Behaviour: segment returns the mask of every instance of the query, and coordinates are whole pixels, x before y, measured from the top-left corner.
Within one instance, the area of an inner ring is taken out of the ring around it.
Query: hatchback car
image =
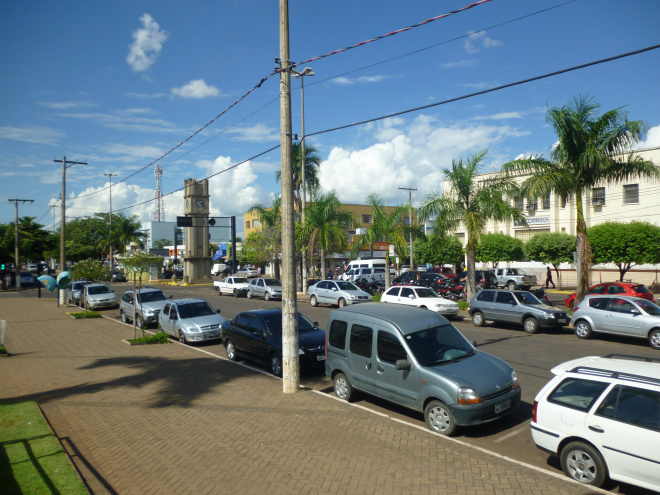
[[[215,310],[205,301],[201,299],[181,299],[167,302],[158,316],[158,327],[160,331],[179,339],[182,344],[186,344],[221,339],[221,325],[225,320],[220,314],[220,310]]]
[[[381,302],[407,305],[414,306],[434,311],[448,318],[458,315],[459,310],[458,303],[441,297],[431,289],[427,287],[407,286],[402,287],[396,286],[387,290],[381,297]]]
[[[26,271],[22,271],[21,273],[20,271],[20,283],[21,287],[32,286],[37,284],[38,282],[37,278],[30,272]]]
[[[649,345],[655,349],[660,349],[660,307],[646,299],[624,296],[589,295],[575,308],[571,320],[577,336],[583,339],[589,338],[593,332],[597,332],[648,339]]]
[[[504,323],[517,323],[522,324],[524,331],[531,334],[536,333],[539,328],[561,328],[569,323],[570,318],[566,311],[543,304],[533,293],[526,291],[516,291],[488,289],[481,289],[470,301],[469,313],[475,326],[480,327],[488,320]]]
[[[126,323],[132,321],[135,310],[136,327],[142,328],[146,325],[156,325],[158,321],[158,316],[165,305],[173,296],[168,297],[159,289],[149,287],[145,288],[137,289],[137,306],[134,308],[134,295],[132,289],[125,292],[121,299],[120,306],[120,315],[123,322]]]
[[[610,355],[605,357],[590,356],[566,362],[552,369],[554,376],[537,395],[534,402],[531,431],[534,442],[542,450],[560,458],[562,468],[566,475],[582,483],[594,486],[602,486],[608,478],[660,492],[660,359],[638,358],[632,356]]]
[[[281,376],[282,372],[282,309],[264,309],[240,313],[230,321],[225,321],[222,326],[222,335],[228,358],[232,360],[236,360],[240,357],[269,365],[274,375]],[[313,323],[302,314],[298,312],[298,328],[299,360],[301,367],[323,367],[325,359],[325,344],[326,332],[318,327],[318,323]]]
[[[267,301],[271,299],[282,299],[282,284],[279,280],[271,278],[257,278],[250,281],[247,290],[247,298],[258,297],[262,297]]]
[[[258,272],[257,268],[251,265],[247,265],[239,269],[235,274],[235,275],[243,277],[250,278],[256,277],[258,276]]]
[[[372,296],[368,293],[361,290],[351,282],[345,281],[341,281],[323,280],[308,288],[307,295],[311,305],[315,307],[320,303],[336,305],[341,308],[348,305],[372,301]]]
[[[126,276],[123,271],[115,270],[111,272],[111,278],[112,282],[126,282],[127,280]]]
[[[91,283],[85,285],[82,291],[81,302],[85,309],[92,310],[106,308],[114,308],[118,307],[117,298],[113,290],[112,290],[105,284],[95,283]]]
[[[84,286],[88,284],[88,281],[84,280],[77,280],[70,283],[66,290],[65,297],[65,301],[70,304],[74,304],[79,305],[81,300],[82,293]]]
[[[589,288],[587,294],[598,294],[621,295],[626,295],[634,297],[639,297],[654,302],[654,298],[653,294],[645,285],[626,282],[610,282],[606,283],[599,283]],[[565,298],[565,306],[570,309],[573,310],[576,304],[576,293],[574,293]]]

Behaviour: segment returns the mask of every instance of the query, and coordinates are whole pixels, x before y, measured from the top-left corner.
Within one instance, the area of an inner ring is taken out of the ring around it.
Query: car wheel
[[[271,356],[270,360],[271,366],[271,370],[274,375],[279,377],[282,376],[282,361],[281,356],[277,353],[273,353]]]
[[[248,299],[252,299],[252,294],[250,290],[248,290],[246,295]]]
[[[269,301],[271,296],[270,297],[270,292],[265,292],[264,297],[265,301]]]
[[[225,343],[225,346],[228,359],[232,361],[236,361],[237,357],[235,347],[233,342],[231,339],[227,339]]]
[[[312,307],[316,307],[318,306],[318,302],[316,296],[312,295],[310,299],[310,303]]]
[[[485,321],[483,314],[479,311],[475,311],[472,316],[472,321],[474,325],[475,326],[480,327],[484,325]]]
[[[334,391],[336,396],[340,399],[350,402],[354,396],[354,389],[351,384],[347,376],[342,373],[338,373],[333,380]]]
[[[490,281],[490,285],[495,288],[497,288],[498,282],[497,283],[497,278],[493,277]]]
[[[234,289],[233,292],[233,296],[234,298],[238,298],[239,295],[238,290]]]
[[[529,334],[533,334],[537,332],[539,327],[539,325],[538,321],[534,318],[531,318],[531,317],[524,320],[523,325],[524,331]]]
[[[345,307],[346,306],[346,302],[344,298],[340,298],[338,301],[338,307],[341,308]]]
[[[435,432],[443,435],[450,436],[456,431],[456,423],[448,407],[443,403],[439,401],[431,401],[426,407],[424,411],[424,418],[429,429]]]
[[[128,323],[128,319],[126,315],[123,311],[120,310],[120,314],[122,322],[126,324]]]
[[[579,320],[575,325],[575,332],[578,337],[582,339],[586,339],[590,337],[592,333],[592,330],[590,326],[587,322],[583,320]]]
[[[509,281],[507,284],[507,288],[512,291],[515,290],[516,290],[516,283],[513,281]]]
[[[653,349],[660,350],[660,329],[654,329],[650,331],[648,339],[650,345]]]
[[[568,477],[585,484],[597,487],[601,487],[608,477],[607,468],[603,459],[599,452],[591,446],[582,442],[572,442],[562,449],[560,460],[562,468],[564,472]]]
[[[184,333],[180,330],[179,329],[178,337],[181,344],[187,345],[188,343]]]

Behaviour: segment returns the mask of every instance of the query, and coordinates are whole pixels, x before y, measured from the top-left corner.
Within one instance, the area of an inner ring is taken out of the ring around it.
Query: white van
[[[379,280],[384,281],[387,266],[385,260],[381,259],[376,260],[372,259],[367,259],[363,260],[354,260],[349,263],[346,270],[341,277],[344,280],[353,281],[365,278],[370,281]]]

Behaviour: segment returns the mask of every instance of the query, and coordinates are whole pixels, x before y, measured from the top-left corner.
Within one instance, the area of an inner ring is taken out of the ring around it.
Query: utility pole
[[[20,260],[19,237],[19,224],[18,203],[33,203],[34,200],[16,199],[9,199],[8,201],[15,204],[15,275],[16,279],[15,283],[16,288],[21,288],[20,279]]]
[[[66,271],[65,240],[65,231],[66,215],[65,211],[66,205],[66,169],[73,165],[87,165],[86,162],[67,161],[65,156],[60,160],[54,160],[54,162],[62,162],[62,190],[61,205],[62,209],[61,214],[61,220],[60,253],[60,273]],[[64,291],[60,291],[60,302],[64,304],[65,293]],[[66,167],[68,163],[69,167]]]
[[[412,229],[412,191],[416,191],[416,188],[408,188],[400,187],[397,189],[404,190],[409,190],[409,225]],[[413,259],[413,243],[412,232],[409,236],[409,249],[410,253],[409,262],[411,272],[414,268]]]
[[[105,173],[102,175],[109,177],[110,183],[109,191],[110,201],[109,229],[109,243],[110,241],[109,249],[109,253],[110,269],[112,270],[114,266],[113,263],[112,235],[112,177],[118,175],[111,173]]]
[[[293,190],[292,139],[291,96],[290,90],[291,76],[290,68],[288,0],[280,0],[280,57],[276,62],[281,64],[280,79],[281,141],[281,186],[282,196],[281,200],[282,214],[282,266],[283,270],[282,333],[283,339],[282,362],[283,393],[295,393],[299,391],[300,385],[298,342],[297,292],[295,266],[295,234]]]

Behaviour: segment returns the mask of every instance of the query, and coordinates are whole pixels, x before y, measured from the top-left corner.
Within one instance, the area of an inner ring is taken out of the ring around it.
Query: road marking
[[[527,426],[517,429],[519,430],[514,430],[504,435],[493,441],[493,443],[499,443],[527,430],[529,427],[527,424]]]

